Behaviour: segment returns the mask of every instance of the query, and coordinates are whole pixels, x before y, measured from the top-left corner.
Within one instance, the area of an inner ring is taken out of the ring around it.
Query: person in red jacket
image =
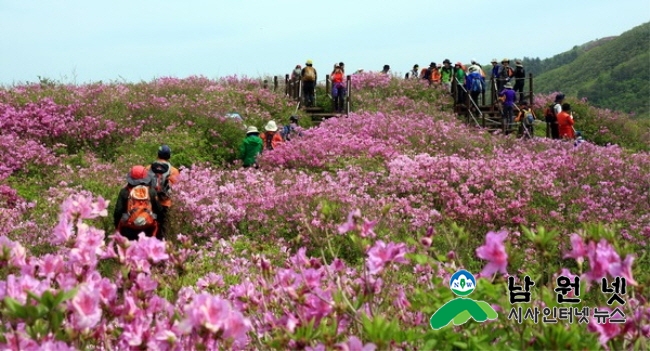
[[[572,116],[570,104],[566,103],[562,105],[562,110],[557,116],[557,121],[559,129],[560,138],[565,139],[575,139],[574,124],[573,116]]]
[[[267,123],[265,127],[265,132],[259,135],[263,142],[263,150],[272,150],[276,148],[284,142],[280,132],[278,132],[278,127],[275,121],[272,120]]]

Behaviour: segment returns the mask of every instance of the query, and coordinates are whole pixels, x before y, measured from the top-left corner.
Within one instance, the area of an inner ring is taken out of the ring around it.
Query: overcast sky
[[[547,58],[589,41],[604,37],[618,35],[650,20],[650,0],[606,0],[572,1],[568,0],[492,1],[420,1],[358,0],[304,1],[282,0],[185,0],[181,1],[121,0],[104,1],[82,0],[39,1],[31,0],[0,0],[0,84],[7,85],[38,81],[39,76],[67,83],[77,83],[124,81],[131,82],[149,81],[158,77],[184,77],[198,75],[213,78],[237,74],[255,78],[265,75],[283,75],[309,58],[324,78],[335,62],[345,61],[347,73],[362,68],[366,70],[380,70],[385,63],[395,72],[405,73],[416,63],[422,66],[445,59],[467,63],[474,57],[481,63],[488,63],[491,58],[538,57]]]

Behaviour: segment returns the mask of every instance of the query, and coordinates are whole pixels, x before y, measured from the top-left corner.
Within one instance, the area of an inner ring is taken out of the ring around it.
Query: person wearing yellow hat
[[[505,84],[509,82],[514,75],[514,71],[513,70],[509,65],[510,60],[508,58],[504,58],[501,62],[501,64],[498,75],[497,86],[497,90],[500,91],[503,89]]]
[[[303,94],[305,101],[307,107],[312,107],[315,103],[315,88],[317,80],[317,70],[313,67],[313,63],[311,59],[306,60],[306,67],[302,68],[301,77],[303,89]]]

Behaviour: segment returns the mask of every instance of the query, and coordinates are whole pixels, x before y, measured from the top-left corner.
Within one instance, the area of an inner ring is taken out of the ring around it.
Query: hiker
[[[315,88],[317,80],[317,72],[313,65],[312,60],[310,59],[306,61],[306,67],[303,68],[301,72],[301,78],[303,86],[303,93],[307,107],[313,107],[315,103]]]
[[[260,139],[262,140],[263,144],[263,150],[272,150],[276,148],[284,142],[284,141],[280,133],[277,132],[279,128],[278,127],[275,121],[271,120],[266,124],[265,128],[265,132],[260,135]]]
[[[515,93],[512,89],[512,85],[509,81],[504,87],[504,89],[498,94],[500,99],[502,102],[502,115],[504,126],[506,129],[506,134],[509,134],[511,126],[513,123],[513,111],[515,99]]]
[[[498,76],[500,68],[500,66],[498,63],[496,58],[493,58],[491,62],[492,66],[491,77],[491,89],[494,89],[495,85],[494,86],[496,80],[497,83],[497,88],[498,86]],[[495,91],[500,92],[500,88]]]
[[[436,64],[432,61],[430,65],[428,68],[423,68],[420,74],[420,79],[425,80],[429,83],[430,86],[433,82],[433,73],[435,69],[436,71]]]
[[[509,83],[514,74],[513,70],[509,65],[510,60],[506,58],[505,58],[501,61],[501,65],[499,71],[498,70],[497,89],[499,91],[501,91],[505,85],[505,84]]]
[[[477,106],[479,104],[479,96],[485,92],[485,80],[483,76],[481,76],[476,65],[473,65],[468,68],[469,73],[467,77],[466,86],[471,98]],[[473,104],[470,108],[474,109]]]
[[[449,59],[445,59],[443,62],[444,66],[440,69],[441,81],[444,88],[447,92],[451,92],[452,79],[454,75],[453,68],[451,67],[451,63]]]
[[[338,113],[342,113],[344,108],[344,101],[346,93],[346,87],[344,83],[344,74],[342,70],[339,65],[336,65],[331,75],[332,88],[332,92],[331,92],[333,99],[335,111]]]
[[[455,95],[457,104],[465,104],[466,100],[466,95],[463,89],[465,85],[466,75],[465,70],[461,62],[457,62],[454,67],[454,77],[457,82],[455,86],[456,91],[454,95]]]
[[[562,104],[566,95],[560,93],[556,95],[554,103],[547,107],[545,114],[545,122],[547,123],[547,127],[546,136],[554,139],[559,139],[560,137],[559,129],[558,125],[557,116],[562,110]]]
[[[520,102],[524,100],[524,92],[523,94],[524,88],[526,75],[525,70],[521,61],[516,59],[515,64],[514,76],[515,82],[513,89],[518,96],[517,102]]]
[[[281,135],[284,141],[290,141],[293,137],[297,135],[298,137],[302,136],[302,133],[297,129],[299,128],[298,117],[294,115],[293,115],[291,116],[290,117],[290,123],[284,126],[282,130]]]
[[[140,233],[144,232],[146,236],[151,237],[153,236],[162,239],[159,235],[159,225],[158,220],[162,210],[160,204],[156,199],[155,191],[151,186],[152,179],[145,168],[141,165],[137,165],[132,167],[126,177],[127,185],[120,190],[115,206],[113,217],[116,230],[123,236],[130,240],[137,240]]]
[[[574,122],[573,117],[571,111],[571,107],[569,103],[565,103],[561,105],[562,111],[557,114],[557,121],[559,132],[560,138],[565,139],[575,139],[575,135],[573,125],[574,127]]]
[[[574,134],[576,135],[576,139],[574,143],[574,147],[576,147],[583,143],[584,141],[583,136],[582,138],[582,133],[579,131],[578,131]]]
[[[291,76],[291,80],[296,81],[300,79],[301,75],[302,68],[301,65],[296,65],[295,69],[292,72]]]
[[[534,122],[536,118],[533,109],[528,104],[525,100],[520,102],[520,108],[519,113],[515,121],[522,123],[520,125],[520,134],[525,138],[532,138],[534,134]]]
[[[472,59],[470,68],[472,67],[476,67],[478,73],[484,78],[485,78],[485,74],[483,70],[481,65],[475,60],[477,59]],[[468,69],[469,71],[469,68]]]
[[[390,66],[388,65],[384,65],[382,71],[379,73],[383,74],[388,75],[390,70]]]
[[[169,161],[171,157],[171,148],[167,145],[163,145],[158,148],[157,160],[145,168],[152,179],[152,187],[155,191],[157,200],[161,206],[161,212],[158,218],[160,238],[165,241],[165,235],[167,231],[167,221],[169,210],[172,204],[171,196],[172,186],[178,182],[180,173],[176,167],[172,166]]]
[[[416,64],[412,67],[414,68],[408,73],[406,74],[409,74],[411,79],[418,79],[419,77],[419,66],[420,65]],[[407,78],[408,80],[408,77]]]
[[[259,168],[257,161],[258,155],[262,152],[263,144],[262,140],[259,136],[259,130],[254,126],[249,126],[247,129],[247,133],[239,148],[240,154],[240,158],[243,162],[243,167],[248,168],[252,166],[255,168]]]

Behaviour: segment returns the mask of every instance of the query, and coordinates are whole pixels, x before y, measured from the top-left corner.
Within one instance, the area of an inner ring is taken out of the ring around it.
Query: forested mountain
[[[650,21],[618,36],[605,38],[575,47],[571,50],[543,60],[536,58],[523,58],[526,71],[535,75],[535,92],[546,93],[561,91],[568,95],[586,98],[593,106],[628,112],[641,117],[650,118]]]

